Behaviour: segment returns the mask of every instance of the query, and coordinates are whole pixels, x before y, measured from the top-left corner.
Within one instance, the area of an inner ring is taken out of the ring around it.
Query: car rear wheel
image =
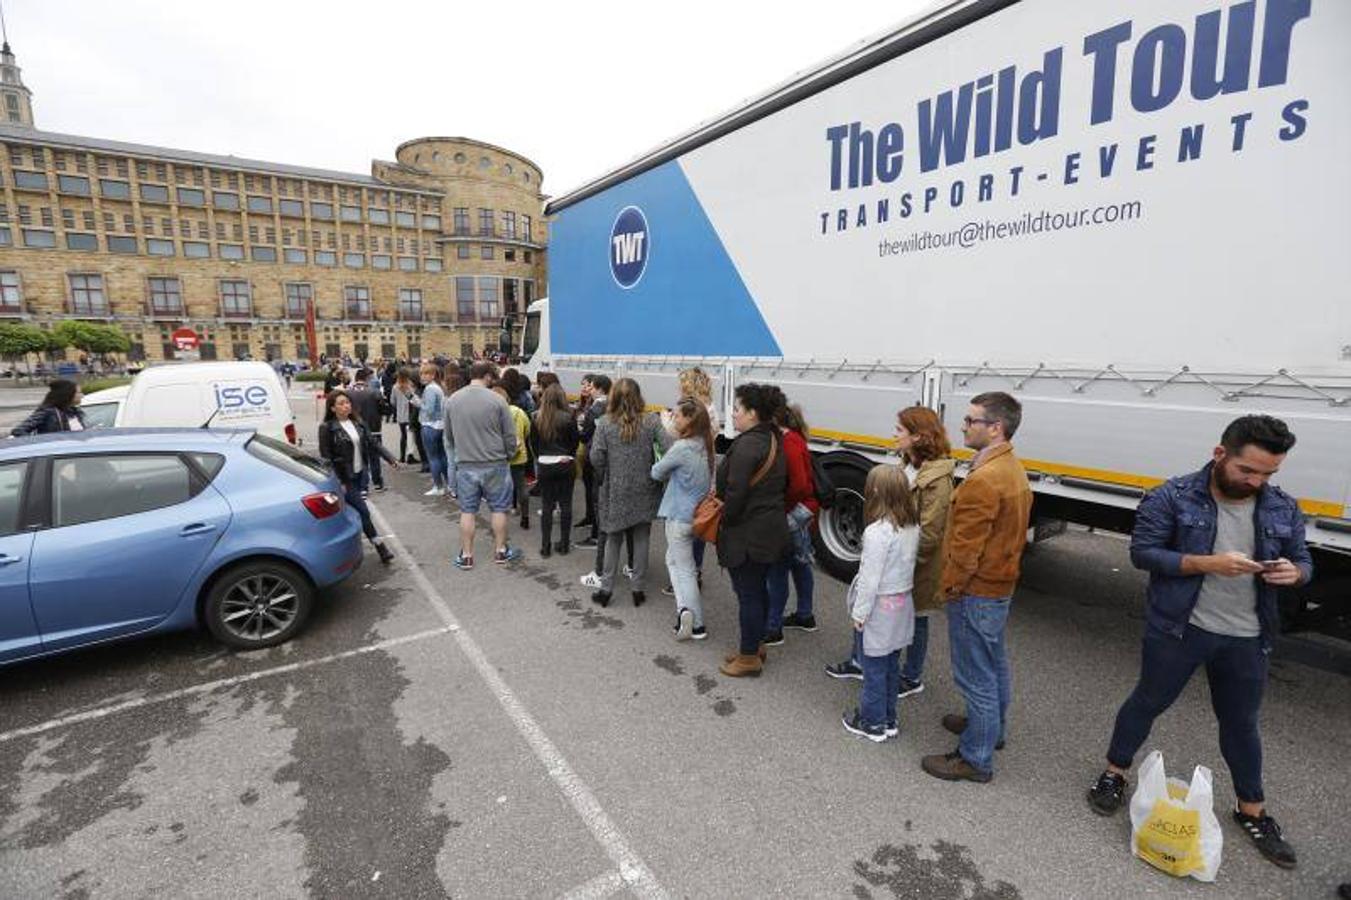
[[[315,592],[308,580],[298,569],[285,563],[266,560],[244,563],[231,568],[216,580],[205,602],[204,617],[208,629],[217,640],[236,649],[255,649],[273,646],[287,641],[301,630],[313,606]]]

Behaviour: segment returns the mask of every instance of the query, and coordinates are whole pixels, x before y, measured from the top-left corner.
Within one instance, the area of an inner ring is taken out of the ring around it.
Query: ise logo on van
[[[610,238],[609,256],[611,272],[615,281],[621,288],[628,289],[636,285],[644,273],[651,251],[651,235],[646,218],[641,209],[635,206],[628,206],[621,210],[614,223]]]
[[[212,385],[218,411],[217,421],[235,418],[249,418],[268,415],[271,411],[271,396],[266,386],[258,382],[217,382]]]

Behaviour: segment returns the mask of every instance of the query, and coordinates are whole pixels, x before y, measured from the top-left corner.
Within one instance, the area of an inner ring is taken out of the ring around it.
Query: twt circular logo
[[[641,209],[635,206],[628,206],[621,210],[615,220],[610,237],[610,266],[613,278],[621,288],[628,289],[636,285],[643,275],[651,252],[651,237],[647,221]]]

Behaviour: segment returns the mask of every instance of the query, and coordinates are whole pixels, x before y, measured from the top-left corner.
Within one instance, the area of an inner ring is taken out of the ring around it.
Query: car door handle
[[[5,566],[20,562],[24,559],[19,555],[0,554],[0,566]]]
[[[215,530],[215,525],[207,523],[195,523],[184,527],[180,532],[180,536],[190,536],[207,533]]]

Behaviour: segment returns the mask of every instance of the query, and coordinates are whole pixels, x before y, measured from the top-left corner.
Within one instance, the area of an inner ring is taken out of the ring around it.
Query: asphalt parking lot
[[[838,721],[857,689],[821,674],[848,646],[842,585],[818,578],[818,633],[790,633],[759,680],[727,680],[716,667],[735,637],[735,600],[710,558],[706,575],[709,641],[673,643],[670,600],[656,592],[637,610],[623,590],[605,611],[592,606],[577,579],[594,561],[589,551],[540,561],[535,531],[516,537],[528,554],[522,565],[457,572],[451,565],[455,506],[423,495],[423,477],[403,470],[374,502],[399,556],[385,569],[370,556],[352,580],[330,593],[302,637],[277,649],[235,655],[196,633],[154,638],[0,670],[0,897],[354,897],[745,896],[983,898],[1188,896],[1327,897],[1351,874],[1351,830],[1346,827],[1351,729],[1351,680],[1292,662],[1275,661],[1263,718],[1269,805],[1300,854],[1300,868],[1287,873],[1261,860],[1227,816],[1233,790],[1218,749],[1203,678],[1195,681],[1145,745],[1163,750],[1171,774],[1186,774],[1197,762],[1213,767],[1226,851],[1215,886],[1168,878],[1130,857],[1127,816],[1104,820],[1088,812],[1081,795],[1097,772],[1115,711],[1137,674],[1143,583],[1117,538],[1073,531],[1030,552],[1010,623],[1015,697],[1009,741],[991,785],[946,784],[922,774],[918,757],[953,746],[938,718],[960,708],[938,619],[923,693],[902,701],[900,740],[875,745],[846,735]],[[297,401],[303,432],[313,434],[313,404]]]

